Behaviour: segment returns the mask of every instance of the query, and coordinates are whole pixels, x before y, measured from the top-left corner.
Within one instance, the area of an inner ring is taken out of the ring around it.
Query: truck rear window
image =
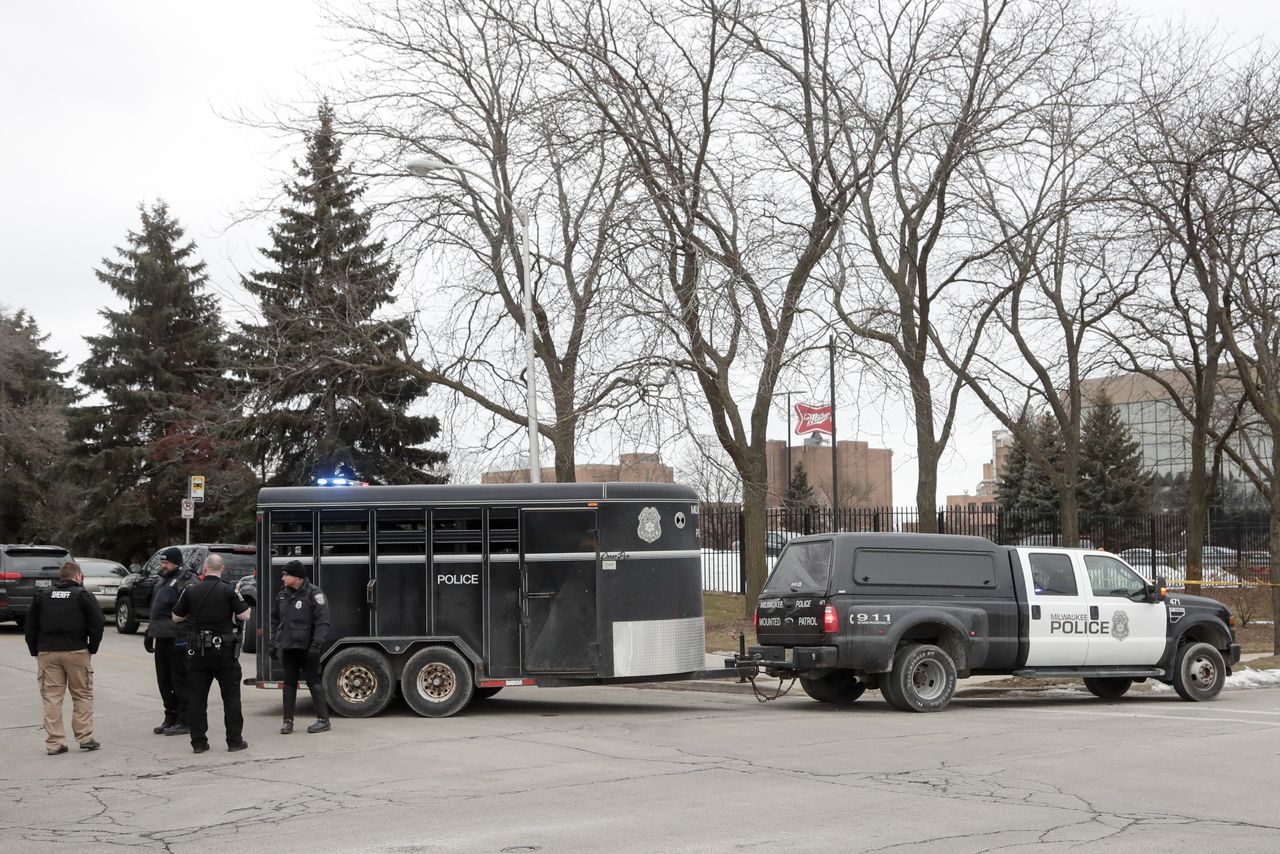
[[[763,592],[778,595],[799,591],[826,591],[829,583],[831,568],[832,543],[828,540],[803,543],[789,543],[779,557],[776,568],[766,583]]]
[[[862,549],[857,552],[854,568],[854,579],[857,584],[896,586],[927,586],[972,587],[994,590],[997,586],[994,560],[992,554],[977,552],[900,551]]]

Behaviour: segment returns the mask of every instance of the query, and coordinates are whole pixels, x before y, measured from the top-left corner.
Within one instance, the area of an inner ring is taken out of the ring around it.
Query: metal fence
[[[1128,517],[1079,515],[1080,546],[1120,554],[1135,569],[1149,578],[1164,576],[1173,588],[1182,587],[1186,574],[1186,544],[1187,516],[1183,513],[1153,513]],[[1214,511],[1208,517],[1200,580],[1209,585],[1254,586],[1269,579],[1269,521],[1265,514],[1228,514]],[[786,540],[799,535],[833,532],[919,532],[919,516],[915,508],[821,508],[805,511],[771,508],[766,516],[766,559],[769,571]],[[1003,545],[1062,546],[1060,515],[1012,513],[995,510],[939,509],[935,519],[938,533],[981,536]],[[719,505],[701,508],[700,523],[704,590],[742,593],[746,567],[739,544],[743,531],[743,515],[739,507]]]

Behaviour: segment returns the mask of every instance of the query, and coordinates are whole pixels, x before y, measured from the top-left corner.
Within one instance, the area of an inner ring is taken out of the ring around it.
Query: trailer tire
[[[953,659],[942,648],[929,644],[912,644],[899,649],[895,655],[891,671],[881,676],[881,691],[888,703],[903,711],[934,712],[943,710],[954,696],[957,682],[957,673]]]
[[[1180,698],[1189,701],[1204,701],[1211,700],[1218,696],[1225,682],[1226,674],[1226,666],[1222,655],[1213,645],[1203,642],[1186,644],[1177,651],[1173,676],[1173,685]]]
[[[335,653],[324,666],[322,677],[326,698],[331,709],[343,717],[370,717],[383,711],[394,697],[395,680],[390,663],[382,653],[369,647],[352,646],[344,648]]]
[[[448,717],[462,710],[473,699],[475,688],[470,663],[455,650],[442,646],[428,646],[415,653],[407,662],[401,677],[401,691],[408,705],[420,715],[427,717]]]
[[[859,681],[850,671],[837,671],[813,680],[802,676],[799,680],[802,688],[809,697],[820,702],[838,705],[849,705],[859,699],[865,691],[867,686]]]
[[[1084,685],[1092,694],[1101,699],[1110,700],[1117,699],[1126,694],[1133,683],[1133,679],[1125,677],[1098,677],[1096,678],[1084,678]]]

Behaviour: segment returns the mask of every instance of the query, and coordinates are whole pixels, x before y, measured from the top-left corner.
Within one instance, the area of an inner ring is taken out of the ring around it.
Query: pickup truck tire
[[[446,646],[428,646],[415,653],[406,663],[401,679],[402,694],[410,707],[420,715],[427,717],[448,717],[462,710],[472,699],[475,689],[471,665],[460,653]]]
[[[1102,699],[1116,699],[1124,695],[1133,684],[1133,679],[1125,677],[1098,677],[1094,678],[1084,678],[1085,687],[1095,696]]]
[[[927,712],[941,711],[949,704],[956,690],[957,674],[954,662],[944,650],[931,644],[913,644],[897,650],[891,672],[881,675],[880,686],[882,694],[891,705],[902,711]]]
[[[333,710],[344,717],[369,717],[383,711],[393,698],[395,691],[395,680],[390,663],[382,653],[372,648],[353,646],[344,648],[335,653],[324,666],[322,678],[326,699]]]
[[[139,622],[137,618],[131,601],[127,597],[122,597],[117,600],[115,616],[115,623],[118,633],[131,634],[136,633],[139,627]]]
[[[1179,696],[1188,701],[1204,701],[1213,699],[1219,694],[1225,682],[1226,668],[1222,654],[1209,643],[1197,642],[1184,645],[1178,650],[1173,676],[1173,685]]]
[[[854,675],[846,671],[838,671],[822,677],[812,679],[801,676],[799,681],[804,692],[811,698],[820,702],[838,705],[848,705],[860,698],[866,689],[866,685],[858,681]]]

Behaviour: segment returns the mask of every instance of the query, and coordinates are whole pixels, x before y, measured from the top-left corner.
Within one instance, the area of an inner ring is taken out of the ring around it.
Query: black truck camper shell
[[[336,712],[349,716],[368,716],[383,710],[399,689],[412,709],[425,716],[446,716],[509,685],[584,685],[686,679],[707,675],[696,493],[688,487],[663,483],[577,483],[569,484],[419,485],[266,488],[260,491],[257,516],[259,601],[269,608],[281,586],[281,567],[291,559],[305,563],[330,603],[332,625],[322,659],[326,694]],[[276,687],[283,672],[270,657],[270,617],[260,619],[256,683],[261,687]]]

